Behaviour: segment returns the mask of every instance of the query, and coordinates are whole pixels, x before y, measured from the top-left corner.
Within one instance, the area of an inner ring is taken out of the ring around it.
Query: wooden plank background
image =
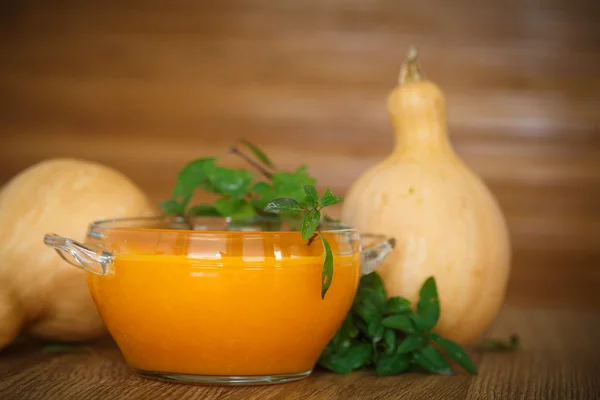
[[[191,158],[222,153],[235,138],[244,137],[264,147],[283,168],[307,162],[320,183],[342,194],[360,173],[390,152],[394,137],[385,108],[386,97],[395,83],[399,66],[410,44],[418,44],[425,73],[439,84],[447,96],[452,143],[467,163],[484,178],[500,202],[509,222],[515,255],[507,302],[520,305],[581,306],[600,304],[600,81],[597,74],[600,63],[600,3],[596,0],[502,0],[410,1],[406,0],[186,1],[80,1],[4,0],[0,6],[0,184],[31,164],[50,157],[73,156],[100,161],[122,170],[158,201],[168,196],[176,172]]]

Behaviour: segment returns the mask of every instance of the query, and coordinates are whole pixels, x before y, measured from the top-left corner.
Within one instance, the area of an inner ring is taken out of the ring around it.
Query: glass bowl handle
[[[390,238],[384,235],[372,234],[361,234],[362,258],[362,274],[365,275],[374,271],[384,260],[391,251],[395,248],[396,242],[394,238]]]
[[[107,275],[109,264],[112,264],[114,256],[109,252],[96,245],[83,244],[77,241],[51,233],[44,236],[44,243],[48,246],[56,250],[60,257],[72,265],[86,270],[97,275]]]

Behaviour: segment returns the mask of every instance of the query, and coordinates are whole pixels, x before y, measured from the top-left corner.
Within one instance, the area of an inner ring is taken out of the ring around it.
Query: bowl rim
[[[301,231],[285,230],[264,231],[260,230],[233,230],[211,229],[189,229],[189,222],[184,218],[180,216],[170,216],[161,215],[157,216],[148,216],[128,217],[108,218],[96,220],[89,224],[88,234],[93,237],[104,237],[103,232],[110,231],[159,233],[160,232],[186,233],[196,235],[292,235],[300,235]],[[356,228],[350,226],[339,222],[330,221],[320,223],[324,228],[320,229],[320,233],[328,233],[337,234],[359,232]],[[183,225],[180,228],[158,228],[136,227],[121,226],[117,223],[124,223],[122,224],[141,222],[150,222],[153,221],[165,221],[171,223]],[[260,216],[245,220],[239,221],[232,221],[228,218],[220,216],[203,216],[201,217],[194,217],[193,221],[221,221],[226,223],[235,222],[244,222],[276,220],[276,217]]]

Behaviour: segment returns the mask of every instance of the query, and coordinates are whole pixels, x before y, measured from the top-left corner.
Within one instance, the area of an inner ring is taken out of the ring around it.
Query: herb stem
[[[319,231],[315,231],[312,235],[308,240],[307,242],[307,246],[310,246],[317,237],[318,237]]]
[[[249,157],[238,148],[237,143],[230,148],[230,152],[239,156],[247,162],[257,170],[268,179],[272,179],[272,173],[266,169],[261,165],[251,158]]]

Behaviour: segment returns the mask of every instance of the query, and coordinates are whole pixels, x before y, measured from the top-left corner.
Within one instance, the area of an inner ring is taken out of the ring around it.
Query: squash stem
[[[399,84],[404,84],[422,81],[423,80],[423,76],[418,65],[418,52],[415,46],[411,46],[406,59],[402,65],[398,80]]]

